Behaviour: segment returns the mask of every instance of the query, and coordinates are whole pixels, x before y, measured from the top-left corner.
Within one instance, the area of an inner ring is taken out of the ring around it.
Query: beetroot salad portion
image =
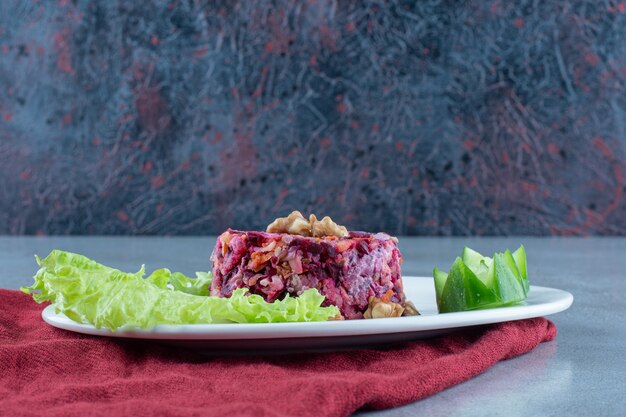
[[[372,300],[381,300],[400,309],[396,317],[401,314],[406,302],[403,290],[401,275],[402,257],[397,247],[397,239],[384,233],[346,232],[340,231],[340,236],[303,236],[298,234],[251,231],[240,231],[229,229],[219,236],[211,257],[214,276],[210,288],[211,296],[230,297],[237,288],[248,288],[250,293],[259,295],[269,302],[282,299],[288,294],[296,297],[309,288],[315,288],[325,297],[324,306],[333,305],[338,307],[343,319],[357,319],[371,316]],[[319,228],[323,231],[326,226],[319,222]]]

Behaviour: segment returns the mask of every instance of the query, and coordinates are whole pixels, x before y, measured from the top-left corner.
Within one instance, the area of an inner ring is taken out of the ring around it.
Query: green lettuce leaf
[[[31,294],[38,303],[49,301],[54,303],[57,312],[63,313],[72,320],[114,330],[128,328],[149,328],[161,324],[260,323],[273,322],[324,321],[340,313],[336,307],[320,307],[325,298],[315,289],[306,290],[297,298],[289,297],[269,304],[260,295],[246,295],[247,289],[236,289],[230,298],[208,297],[208,289],[211,279],[211,273],[197,273],[197,278],[190,278],[178,273],[163,269],[156,270],[146,278],[144,266],[137,273],[127,273],[100,264],[82,255],[54,250],[44,259],[36,258],[40,268],[34,277],[35,283],[29,287],[23,287],[22,291]]]

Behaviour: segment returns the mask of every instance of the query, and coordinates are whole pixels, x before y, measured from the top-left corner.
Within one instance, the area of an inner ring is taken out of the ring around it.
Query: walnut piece
[[[364,318],[368,319],[373,318],[379,318],[400,317],[404,311],[404,307],[400,304],[389,301],[384,301],[381,299],[371,296],[368,300],[368,307],[364,314]]]
[[[344,320],[344,318],[341,314],[341,313],[336,314],[338,315],[333,316],[328,319],[330,321],[340,321]]]
[[[285,233],[313,237],[323,237],[327,236],[344,237],[348,236],[348,232],[346,228],[335,223],[330,217],[326,216],[321,220],[318,220],[314,214],[310,215],[308,220],[298,211],[293,211],[289,216],[282,218],[278,218],[266,227],[266,231],[273,233]]]
[[[309,218],[309,222],[311,225],[311,235],[314,237],[320,237],[329,236],[344,237],[348,236],[348,232],[346,228],[337,224],[328,216],[323,217],[322,220],[318,220],[314,214],[311,214]]]
[[[294,234],[304,236],[311,236],[311,226],[309,221],[307,221],[299,211],[293,211],[288,217],[275,219],[271,224],[267,226],[266,231],[273,233],[283,233]]]
[[[419,311],[417,309],[414,304],[410,301],[406,300],[405,303],[405,308],[403,314],[402,312],[402,316],[413,316],[420,315]]]

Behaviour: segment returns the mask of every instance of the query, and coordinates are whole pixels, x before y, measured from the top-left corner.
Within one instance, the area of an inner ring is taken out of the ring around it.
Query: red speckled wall
[[[217,234],[227,227],[255,229],[294,209],[331,216],[353,229],[427,235],[506,234],[564,235],[624,234],[626,227],[624,192],[625,149],[626,13],[624,3],[591,1],[527,2],[388,1],[262,1],[252,2],[140,1],[0,1],[0,234]]]

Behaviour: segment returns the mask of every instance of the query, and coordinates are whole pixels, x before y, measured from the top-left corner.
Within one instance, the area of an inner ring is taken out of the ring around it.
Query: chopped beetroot
[[[401,276],[402,259],[396,239],[384,233],[371,234],[362,232],[352,232],[345,238],[330,237],[318,238],[276,233],[238,231],[230,229],[219,236],[211,257],[214,275],[210,291],[212,296],[229,297],[236,288],[248,288],[250,293],[259,295],[269,302],[284,298],[286,294],[297,296],[309,288],[315,288],[326,297],[324,305],[336,305],[345,319],[360,319],[367,308],[369,296],[389,298],[393,302],[405,305]]]

